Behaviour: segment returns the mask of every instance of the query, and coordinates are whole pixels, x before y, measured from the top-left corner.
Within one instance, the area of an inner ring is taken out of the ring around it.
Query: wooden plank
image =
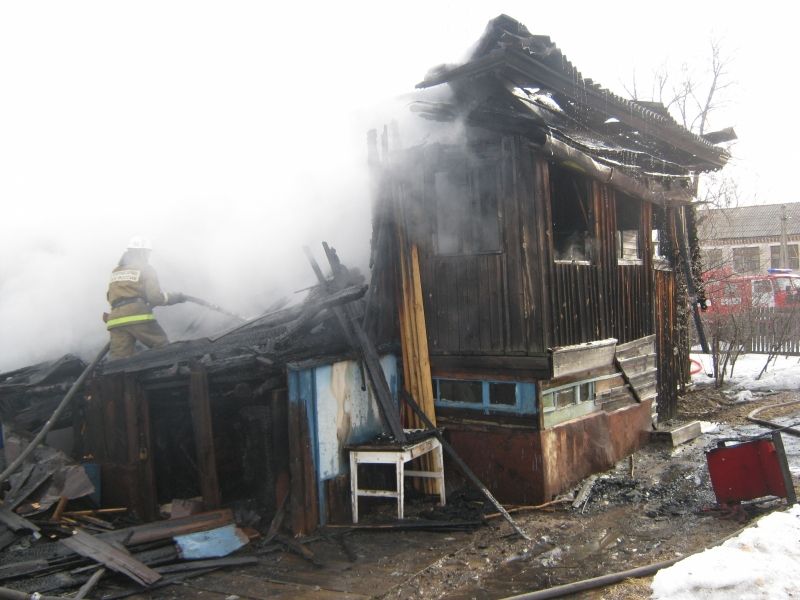
[[[113,531],[96,536],[108,543],[119,542],[128,545],[133,545],[166,539],[179,535],[212,529],[233,523],[233,515],[230,509],[220,509],[186,517],[154,522]]]
[[[670,430],[656,430],[650,432],[652,440],[658,442],[664,442],[668,443],[674,447],[696,438],[702,434],[701,425],[699,421],[693,421],[693,422],[680,426]]]
[[[34,465],[29,475],[18,489],[12,490],[13,496],[9,493],[4,502],[4,507],[9,510],[13,510],[21,504],[42,485],[49,480],[58,469],[57,466],[51,463],[40,463]]]
[[[114,571],[126,575],[134,581],[145,586],[151,585],[161,579],[161,575],[136,559],[129,554],[96,537],[77,529],[72,536],[61,540],[61,543],[71,550],[81,555],[92,559],[104,565]]]
[[[189,382],[189,400],[196,450],[196,458],[201,492],[206,510],[212,510],[218,508],[221,503],[213,435],[212,417],[207,374],[204,369],[198,362],[191,366]]]
[[[40,530],[38,526],[2,505],[0,508],[0,522],[6,525],[10,529],[15,532],[27,530],[38,534]]]
[[[238,567],[259,564],[260,560],[257,556],[241,556],[239,557],[226,557],[214,559],[200,560],[194,560],[168,565],[157,567],[154,570],[162,575],[211,568],[215,568],[236,566]]]
[[[602,340],[551,349],[552,373],[550,378],[557,378],[584,371],[609,366],[614,359],[616,340],[612,338],[607,340]]]
[[[515,177],[517,166],[516,142],[514,136],[504,136],[501,142],[501,174],[500,178],[501,193],[500,200],[505,218],[504,227],[504,235],[506,243],[507,277],[506,283],[509,320],[507,351],[526,351],[526,324],[523,312],[524,302],[524,285],[522,279],[524,264],[522,260],[521,219]]]
[[[312,432],[310,428],[307,400],[311,397],[312,375],[308,372],[296,372],[289,375],[295,379],[293,385],[297,386],[297,397],[291,397],[289,404],[289,436],[290,480],[291,492],[290,501],[292,520],[292,529],[294,533],[304,535],[309,533],[318,525],[318,513],[316,475],[312,445]]]

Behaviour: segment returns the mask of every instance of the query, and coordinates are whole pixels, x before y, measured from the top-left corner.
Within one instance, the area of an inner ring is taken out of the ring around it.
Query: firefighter
[[[110,334],[110,354],[112,359],[129,357],[134,354],[136,342],[140,342],[149,348],[161,347],[169,343],[167,336],[155,319],[152,310],[154,306],[172,305],[186,301],[186,295],[179,293],[165,293],[161,291],[155,271],[149,263],[149,258],[152,248],[150,240],[141,236],[134,236],[130,241],[118,265],[112,272],[107,294],[107,298],[111,306],[111,311],[106,318],[106,324]]]

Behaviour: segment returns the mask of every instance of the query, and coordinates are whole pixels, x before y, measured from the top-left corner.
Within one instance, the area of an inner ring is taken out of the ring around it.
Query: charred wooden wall
[[[274,512],[282,481],[288,480],[287,415],[285,390],[277,389],[253,392],[254,387],[244,383],[216,382],[200,367],[167,382],[148,383],[146,373],[104,375],[93,380],[80,412],[83,421],[78,428],[78,451],[82,459],[101,464],[103,504],[107,506],[128,506],[143,519],[155,519],[158,504],[177,498],[202,496],[207,509],[237,501],[252,500],[265,515]]]
[[[506,136],[495,141],[492,148],[481,150],[486,160],[496,163],[498,208],[502,245],[498,252],[438,255],[434,245],[436,216],[433,209],[436,200],[431,180],[433,172],[449,159],[443,149],[426,150],[425,159],[415,165],[425,173],[407,180],[406,196],[415,207],[410,223],[419,244],[430,352],[435,369],[438,356],[486,357],[489,362],[497,356],[542,357],[548,348],[613,337],[624,343],[653,333],[653,291],[650,232],[651,206],[642,201],[640,233],[641,259],[638,264],[618,264],[615,253],[616,215],[614,189],[595,181],[591,187],[595,248],[590,264],[556,262],[553,254],[550,203],[549,162],[522,138]]]
[[[655,270],[654,274],[655,290],[655,313],[658,317],[656,321],[657,330],[656,335],[658,406],[659,419],[664,420],[677,417],[677,406],[678,386],[680,375],[679,357],[675,350],[681,343],[678,324],[679,318],[676,305],[676,289],[675,272],[669,271]]]

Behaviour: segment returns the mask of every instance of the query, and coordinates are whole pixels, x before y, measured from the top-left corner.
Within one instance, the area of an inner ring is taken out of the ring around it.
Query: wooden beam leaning
[[[398,442],[405,442],[406,438],[399,415],[399,410],[392,397],[389,387],[382,369],[377,351],[361,325],[358,319],[348,317],[342,307],[335,306],[331,308],[339,322],[348,341],[355,350],[359,351],[363,358],[368,376],[377,400],[379,408],[386,424],[389,428],[392,435]],[[320,283],[327,287],[328,283],[309,249],[305,248],[308,259]],[[336,264],[328,252],[328,258],[332,268],[336,274]]]
[[[399,280],[397,302],[403,360],[404,383],[407,390],[435,426],[436,422],[424,306],[417,245],[409,240],[402,190],[398,189],[394,204],[394,218],[397,250],[396,255],[399,266]],[[428,494],[436,493],[436,483],[429,479],[420,480],[414,479],[414,486]],[[408,426],[415,428],[424,428],[424,424],[411,409],[407,408],[405,412],[405,421]],[[419,459],[423,470],[430,471],[435,470],[432,455],[425,455]]]

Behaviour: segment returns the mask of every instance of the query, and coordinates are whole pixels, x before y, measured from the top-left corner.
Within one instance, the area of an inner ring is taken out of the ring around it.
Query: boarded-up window
[[[641,259],[640,240],[640,235],[642,215],[641,202],[619,192],[615,192],[615,201],[617,228],[616,233],[616,254],[619,261],[637,261]]]
[[[582,262],[591,260],[594,235],[594,219],[590,194],[591,184],[589,180],[572,170],[550,163],[550,209],[552,223],[554,259],[558,261],[578,261]]]
[[[733,268],[736,273],[758,273],[761,271],[760,256],[760,252],[758,247],[738,247],[733,249]]]
[[[449,165],[447,169],[433,172],[433,187],[436,214],[435,245],[437,253],[441,255],[474,254],[497,252],[501,250],[498,205],[498,190],[497,163],[489,162],[471,166],[464,161]]]

